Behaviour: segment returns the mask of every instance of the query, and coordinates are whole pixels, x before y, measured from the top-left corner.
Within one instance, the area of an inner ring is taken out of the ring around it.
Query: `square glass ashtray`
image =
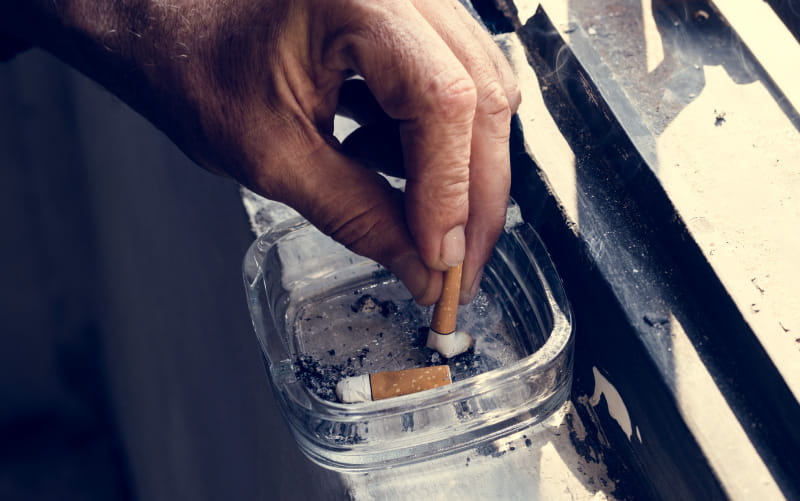
[[[545,250],[534,230],[524,223],[507,224],[484,271],[479,293],[473,302],[459,309],[458,329],[471,333],[476,345],[465,353],[447,360],[425,346],[432,309],[415,304],[402,284],[383,267],[344,248],[297,216],[276,225],[253,244],[245,257],[244,276],[251,314],[277,400],[301,450],[322,466],[345,471],[364,471],[420,461],[473,447],[543,421],[568,398],[572,371],[572,325],[570,311],[560,281]],[[344,404],[336,401],[335,384],[344,377],[445,364],[449,365],[453,383],[413,394],[376,401]]]

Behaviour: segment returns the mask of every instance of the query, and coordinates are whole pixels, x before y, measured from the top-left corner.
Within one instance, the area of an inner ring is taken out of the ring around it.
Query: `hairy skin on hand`
[[[510,183],[508,141],[510,117],[519,104],[519,93],[512,72],[492,40],[455,0],[438,2],[402,0],[133,0],[110,2],[83,0],[12,0],[1,7],[0,31],[47,49],[109,89],[165,132],[189,157],[208,170],[230,176],[256,192],[294,207],[315,225],[355,251],[379,261],[399,276],[420,304],[431,304],[441,293],[443,270],[464,261],[461,302],[469,300],[476,290],[480,272],[502,228]],[[407,182],[405,194],[395,191],[378,175],[342,154],[332,132],[339,89],[346,76],[360,73],[383,110],[399,123]]]

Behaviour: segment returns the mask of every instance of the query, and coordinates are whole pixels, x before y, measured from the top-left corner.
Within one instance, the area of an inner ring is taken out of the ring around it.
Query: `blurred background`
[[[247,311],[240,270],[241,259],[253,238],[236,184],[197,168],[152,126],[104,90],[43,52],[32,50],[0,66],[0,386],[0,499],[268,499],[288,488],[300,495],[314,488],[291,477],[292,461],[304,461],[290,444],[285,426],[276,413]],[[272,461],[291,467],[276,479],[266,474]]]

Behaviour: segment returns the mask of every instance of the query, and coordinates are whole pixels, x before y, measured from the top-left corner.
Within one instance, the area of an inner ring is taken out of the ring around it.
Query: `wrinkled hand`
[[[356,252],[378,260],[397,275],[421,304],[431,304],[441,294],[442,270],[463,261],[462,302],[474,296],[482,268],[503,226],[510,181],[508,139],[511,116],[520,100],[513,73],[492,40],[456,0],[141,0],[128,2],[19,0],[4,17],[15,21],[0,28],[45,47],[109,88],[169,135],[191,158],[209,170],[229,175],[256,192],[294,207],[315,225]],[[391,188],[381,176],[343,154],[332,134],[338,91],[345,78],[354,72],[362,76],[383,110],[399,123],[407,185],[404,195]]]

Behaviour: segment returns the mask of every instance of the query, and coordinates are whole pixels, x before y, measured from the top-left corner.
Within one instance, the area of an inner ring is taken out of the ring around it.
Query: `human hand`
[[[508,140],[510,119],[520,100],[510,67],[487,34],[456,1],[392,0],[245,0],[235,1],[193,0],[118,2],[13,0],[2,29],[52,51],[110,89],[164,131],[191,158],[209,170],[229,175],[254,191],[294,207],[311,222],[354,251],[377,260],[396,274],[421,304],[434,303],[441,291],[443,270],[464,260],[462,303],[474,296],[481,270],[503,226],[510,181]],[[332,134],[339,87],[352,71],[362,76],[383,110],[399,123],[407,185],[404,195],[393,190],[381,176],[343,154]]]

